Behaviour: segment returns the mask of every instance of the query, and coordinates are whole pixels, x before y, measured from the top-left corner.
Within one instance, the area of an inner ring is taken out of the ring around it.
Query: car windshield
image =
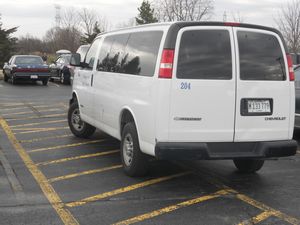
[[[64,57],[67,63],[70,63],[71,55],[68,55]]]
[[[43,60],[39,57],[29,57],[25,56],[27,57],[16,57],[15,62],[15,64],[43,64]]]

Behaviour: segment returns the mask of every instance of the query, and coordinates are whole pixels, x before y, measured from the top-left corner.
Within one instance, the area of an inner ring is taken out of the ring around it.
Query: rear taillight
[[[172,78],[173,65],[174,57],[174,50],[172,49],[164,49],[162,55],[159,72],[159,78],[165,78],[169,79]]]
[[[289,73],[289,77],[290,81],[294,81],[295,79],[294,71],[293,66],[293,61],[291,55],[287,54],[286,57],[287,57],[288,69]]]
[[[224,25],[227,26],[240,26],[240,23],[236,22],[225,22]]]

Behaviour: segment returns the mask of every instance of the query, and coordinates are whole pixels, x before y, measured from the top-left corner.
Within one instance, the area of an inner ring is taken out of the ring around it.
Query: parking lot
[[[268,160],[262,170],[255,174],[245,175],[237,173],[232,161],[159,162],[153,160],[151,171],[145,178],[130,178],[123,173],[119,154],[120,142],[98,131],[91,139],[80,139],[73,136],[69,130],[66,118],[71,87],[50,82],[46,87],[41,84],[23,83],[14,86],[0,81],[0,175],[0,183],[3,188],[0,192],[0,224],[157,224],[300,224],[300,151],[296,156],[274,160]],[[300,132],[296,132],[295,138],[300,140]]]

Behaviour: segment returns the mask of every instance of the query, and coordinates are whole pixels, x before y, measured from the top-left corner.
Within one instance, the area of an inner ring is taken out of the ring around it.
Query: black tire
[[[5,73],[4,76],[4,82],[8,82],[8,77]]]
[[[17,80],[13,74],[11,77],[11,81],[12,85],[16,85],[17,84]]]
[[[134,177],[143,176],[148,172],[149,164],[148,156],[141,152],[138,139],[138,136],[135,124],[132,122],[128,122],[125,126],[122,133],[122,137],[120,149],[121,149],[121,157],[124,170],[125,173],[129,176]],[[132,145],[132,149],[130,152],[126,146],[131,140]],[[131,161],[128,161],[128,157],[131,158]],[[128,154],[132,154],[129,157]]]
[[[43,81],[42,79],[42,84],[45,86],[49,85],[48,84],[49,79],[48,81],[48,79],[44,79]]]
[[[75,101],[69,106],[68,115],[68,122],[71,132],[76,136],[82,138],[88,138],[93,135],[96,129],[96,128],[89,124],[81,120],[80,115],[79,109],[77,101]],[[78,122],[78,125],[75,124],[75,122]],[[77,118],[73,118],[76,116],[77,116]],[[78,119],[78,121],[74,121],[77,119]],[[78,112],[77,114],[75,113]],[[80,125],[80,130],[79,128]]]
[[[60,81],[61,83],[65,85],[70,84],[70,78],[68,79],[63,72],[62,74],[61,72]]]
[[[236,167],[239,171],[239,172],[244,173],[253,173],[259,170],[263,167],[264,163],[264,160],[252,159],[237,159],[233,160]]]

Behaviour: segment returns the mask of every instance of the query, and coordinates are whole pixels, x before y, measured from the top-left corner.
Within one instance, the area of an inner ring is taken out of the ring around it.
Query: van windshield
[[[241,80],[286,80],[284,57],[279,43],[277,38],[273,35],[261,33],[245,31],[238,31],[237,33],[239,50],[240,62],[240,76]]]

